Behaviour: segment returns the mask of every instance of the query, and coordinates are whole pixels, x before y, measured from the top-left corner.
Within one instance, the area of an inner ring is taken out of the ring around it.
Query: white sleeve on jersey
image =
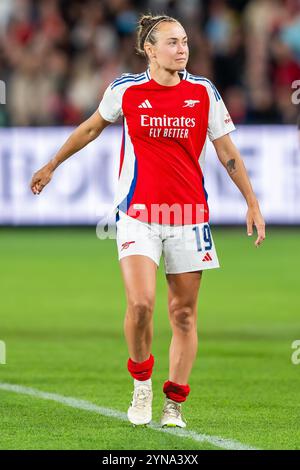
[[[122,97],[119,92],[116,88],[111,89],[111,83],[106,89],[104,93],[101,101],[98,108],[100,114],[105,120],[114,123],[122,114]]]
[[[212,141],[227,134],[235,129],[235,127],[230,116],[226,107],[220,95],[213,84],[212,87],[209,87],[210,108],[209,112],[208,131],[208,135],[210,140]]]

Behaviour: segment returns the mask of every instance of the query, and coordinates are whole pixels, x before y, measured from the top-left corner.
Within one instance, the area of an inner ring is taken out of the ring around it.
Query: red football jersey
[[[179,72],[181,80],[176,86],[165,86],[158,84],[150,75],[149,68],[143,74],[124,74],[109,85],[99,106],[99,112],[106,121],[114,122],[123,114],[123,136],[121,150],[118,186],[114,202],[114,207],[141,221],[172,224],[195,224],[209,221],[209,214],[207,195],[204,185],[203,168],[207,135],[212,141],[230,132],[235,129],[229,114],[215,86],[206,78],[192,75],[185,70]]]

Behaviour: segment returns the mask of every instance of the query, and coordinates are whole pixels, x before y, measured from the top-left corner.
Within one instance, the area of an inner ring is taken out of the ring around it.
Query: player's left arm
[[[227,171],[231,178],[243,195],[248,205],[248,209],[246,218],[247,222],[247,232],[249,236],[253,234],[253,225],[255,225],[257,232],[257,238],[255,242],[256,248],[262,243],[265,238],[265,223],[260,210],[259,204],[253,190],[248,174],[241,156],[238,150],[232,141],[229,134],[225,135],[212,141],[219,159]]]

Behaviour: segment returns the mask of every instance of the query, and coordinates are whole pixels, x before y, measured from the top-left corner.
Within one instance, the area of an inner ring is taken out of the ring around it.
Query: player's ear
[[[145,44],[144,49],[147,59],[148,58],[149,60],[150,56],[149,46],[146,46]]]
[[[154,51],[153,46],[149,43],[147,44],[145,44],[144,49],[147,56],[149,60],[153,58],[154,56]]]

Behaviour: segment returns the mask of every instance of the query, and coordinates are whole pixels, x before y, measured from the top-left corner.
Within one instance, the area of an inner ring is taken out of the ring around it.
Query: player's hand
[[[33,194],[40,194],[40,193],[43,189],[50,181],[52,177],[54,170],[52,165],[50,162],[47,164],[35,173],[34,174],[31,181],[30,185],[31,191],[32,189]]]
[[[257,247],[262,244],[265,238],[265,223],[263,217],[261,213],[258,205],[256,205],[256,206],[248,208],[246,219],[247,221],[247,230],[248,236],[252,236],[253,232],[253,225],[255,225],[257,232],[257,238],[255,242],[255,246]]]

